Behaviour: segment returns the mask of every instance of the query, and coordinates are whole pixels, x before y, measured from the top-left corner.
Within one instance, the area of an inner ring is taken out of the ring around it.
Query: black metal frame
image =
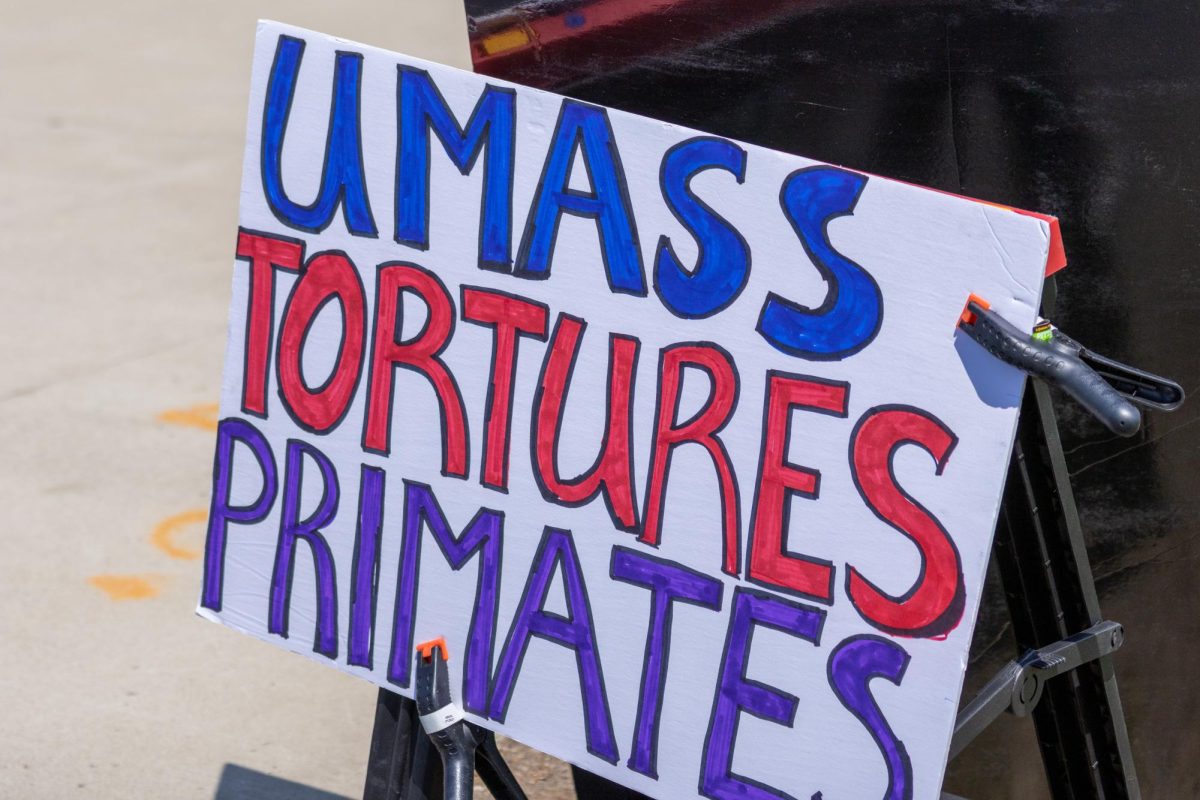
[[[377,697],[374,726],[370,748],[363,797],[367,800],[441,800],[442,772],[440,758],[421,728],[415,701],[381,688]]]
[[[1067,639],[1103,621],[1048,387],[1039,381],[1031,381],[1024,399],[993,547],[1019,651],[1037,650]],[[1058,679],[1046,683],[1041,701],[1031,712],[1048,782],[1054,798],[1139,799],[1140,794],[1111,654],[1082,663]]]

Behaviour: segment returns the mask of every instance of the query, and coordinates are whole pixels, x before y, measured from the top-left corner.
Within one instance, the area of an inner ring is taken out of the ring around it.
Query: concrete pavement
[[[8,798],[325,798],[360,794],[375,692],[374,687],[194,617],[235,232],[250,59],[256,18],[273,18],[460,66],[469,66],[463,10],[459,0],[171,2],[112,0],[105,3],[27,2],[6,7],[0,29],[0,277],[0,442],[0,796]],[[562,793],[563,770],[540,763],[544,797]]]

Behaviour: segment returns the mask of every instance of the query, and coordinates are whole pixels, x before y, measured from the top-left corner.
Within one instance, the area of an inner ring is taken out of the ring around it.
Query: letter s
[[[786,353],[810,360],[840,360],[861,350],[871,342],[879,330],[883,315],[882,295],[874,279],[860,266],[839,253],[828,240],[827,225],[833,218],[852,214],[868,177],[833,167],[822,166],[796,170],[785,179],[780,196],[780,203],[809,257],[829,286],[825,301],[816,309],[807,308],[769,292],[756,329],[772,346]]]
[[[874,635],[859,635],[845,640],[836,647],[830,656],[827,667],[828,680],[839,700],[865,727],[879,749],[887,767],[888,785],[882,800],[910,800],[913,796],[913,777],[910,759],[904,744],[892,730],[870,690],[870,682],[876,678],[883,678],[898,686],[902,681],[910,660],[909,654],[898,644]]]
[[[695,267],[689,270],[682,265],[668,236],[660,236],[654,270],[655,289],[668,309],[677,316],[687,319],[704,318],[717,313],[733,302],[745,286],[750,268],[750,258],[748,246],[741,234],[694,193],[690,185],[691,179],[705,170],[722,169],[731,173],[739,184],[744,183],[747,153],[730,141],[708,137],[697,137],[677,144],[664,155],[660,175],[661,192],[671,211],[696,240],[699,255]]]

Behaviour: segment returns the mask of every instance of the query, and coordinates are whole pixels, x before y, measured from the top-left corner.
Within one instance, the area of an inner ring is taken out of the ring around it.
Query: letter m
[[[437,136],[447,154],[463,176],[471,172],[485,143],[479,241],[479,266],[483,269],[505,272],[511,271],[512,188],[515,138],[515,93],[512,89],[487,86],[477,102],[465,127],[459,124],[436,85],[426,71],[401,65],[398,69],[398,137],[395,241],[422,250],[429,249],[429,207],[431,152],[431,132]]]
[[[464,707],[475,713],[486,716],[498,606],[504,513],[485,508],[479,510],[459,536],[455,535],[430,486],[405,480],[404,521],[391,652],[387,680],[402,687],[409,686],[413,657],[413,642],[417,607],[419,568],[423,528],[428,527],[444,558],[454,571],[458,571],[477,554],[481,554],[474,606],[465,649],[463,687]]]

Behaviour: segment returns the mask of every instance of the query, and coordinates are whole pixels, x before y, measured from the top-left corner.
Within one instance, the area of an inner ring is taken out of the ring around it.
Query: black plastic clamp
[[[418,645],[415,690],[415,698],[422,728],[440,754],[443,766],[443,800],[470,800],[473,796],[475,769],[496,800],[527,800],[525,795],[501,754],[492,732],[466,721],[462,709],[453,702],[449,684],[448,653],[444,639],[440,638]]]

